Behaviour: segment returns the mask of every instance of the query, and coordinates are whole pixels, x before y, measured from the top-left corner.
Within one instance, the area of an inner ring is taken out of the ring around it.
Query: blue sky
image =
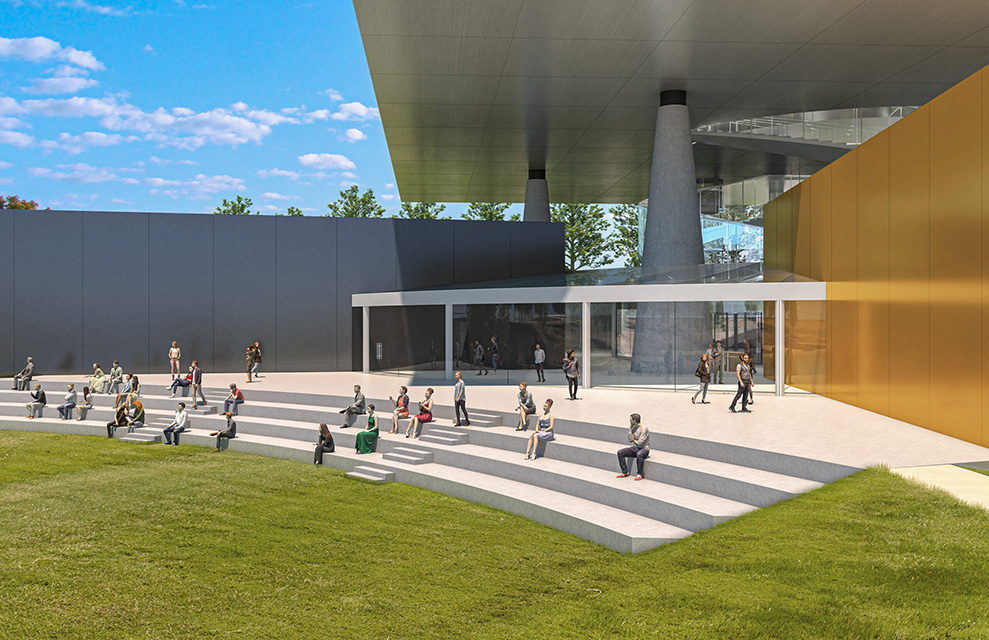
[[[283,212],[290,205],[316,216],[350,183],[372,188],[392,214],[398,207],[397,191],[354,11],[350,0],[239,3],[216,0],[173,0],[118,2],[110,0],[0,0],[0,194],[15,194],[55,209],[207,212],[236,195],[249,196],[263,213]],[[451,205],[446,213],[458,214],[465,205]]]

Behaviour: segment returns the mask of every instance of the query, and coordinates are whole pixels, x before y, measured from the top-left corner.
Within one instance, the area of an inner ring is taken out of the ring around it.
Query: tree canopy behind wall
[[[432,202],[422,202],[414,203],[402,202],[399,214],[394,217],[412,219],[428,219],[432,220],[439,219],[450,219],[448,218],[440,218],[439,214],[445,210],[446,206]]]
[[[467,210],[461,217],[466,220],[485,221],[505,221],[507,211],[510,207],[512,203],[486,202],[475,202],[470,204]],[[520,215],[516,213],[510,215],[507,220],[512,221],[521,221]]]
[[[253,201],[249,198],[245,198],[239,195],[232,201],[223,198],[221,205],[215,209],[214,214],[219,215],[261,215],[258,213],[253,213],[250,209],[253,205]]]
[[[371,188],[366,189],[362,195],[357,185],[352,185],[346,189],[340,192],[340,199],[327,205],[329,212],[322,215],[326,217],[343,217],[380,218],[386,211],[377,201]]]
[[[609,263],[612,257],[613,244],[606,234],[609,226],[603,209],[599,205],[579,204],[558,204],[551,207],[550,215],[551,221],[565,223],[565,267],[568,272],[584,269],[600,267]]]

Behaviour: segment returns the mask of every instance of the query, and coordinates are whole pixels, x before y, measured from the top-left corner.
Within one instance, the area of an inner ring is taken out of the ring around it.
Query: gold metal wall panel
[[[989,445],[989,66],[982,71],[982,128],[983,140],[982,147],[983,153],[982,166],[983,170],[982,189],[983,200],[982,211],[982,370],[982,439],[980,444],[985,447]]]
[[[889,310],[890,322],[889,345],[890,416],[926,428],[930,428],[930,377],[931,355],[930,322],[930,108],[926,105],[889,129],[889,200],[890,222],[889,254],[890,260]]]
[[[777,251],[778,239],[777,228],[777,203],[775,199],[765,205],[763,209],[764,225],[764,263],[766,267],[773,268],[778,268]]]
[[[763,209],[764,239],[764,263],[767,268],[780,268],[776,259],[778,242],[777,225],[777,203],[775,199],[765,205]],[[763,356],[763,376],[770,380],[775,380],[775,363],[774,356],[775,334],[775,327],[774,322],[775,304],[771,301],[764,305],[763,340],[764,349]]]
[[[811,221],[813,181],[807,180],[798,184],[793,190],[791,198],[791,214],[793,226],[793,239],[794,243],[793,260],[793,272],[801,275],[808,276],[811,270],[811,245],[812,225]]]
[[[763,358],[762,373],[765,378],[769,380],[775,381],[775,324],[776,320],[775,315],[775,300],[764,301],[763,308],[763,332],[764,336],[763,345]]]
[[[826,328],[825,301],[785,301],[786,318],[785,337],[786,376],[788,385],[817,394],[824,394],[825,390],[827,359],[826,348]]]
[[[982,193],[982,142],[981,138],[982,94],[981,74],[976,74],[930,102],[931,245],[931,429],[973,442],[980,440],[982,423],[981,378],[973,364],[982,353]]]
[[[810,267],[808,272],[803,274],[813,279],[826,282],[831,280],[831,265],[832,261],[831,250],[832,233],[831,220],[831,199],[832,195],[831,172],[831,167],[827,166],[809,179],[811,186],[811,198],[810,202],[812,214],[811,219],[810,248]]]
[[[857,175],[857,155],[853,152],[844,156],[831,165],[832,203],[832,277],[830,319],[831,329],[832,366],[829,370],[831,375],[833,398],[851,404],[857,404],[858,366],[858,318],[857,313],[858,279],[857,264],[858,242],[857,224],[858,212]]]
[[[777,231],[777,245],[776,260],[779,269],[789,272],[793,272],[793,253],[794,247],[793,242],[792,203],[792,190],[783,193],[776,201]]]
[[[889,198],[889,133],[885,131],[867,141],[856,150],[858,175],[857,189],[859,214],[857,219],[858,241],[857,263],[858,273],[858,403],[860,407],[886,415],[889,411],[889,333],[890,327],[889,304],[889,274],[890,256],[889,241],[890,221]]]

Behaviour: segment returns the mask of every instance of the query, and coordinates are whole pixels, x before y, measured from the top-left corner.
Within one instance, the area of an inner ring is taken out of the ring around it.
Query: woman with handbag
[[[691,398],[692,403],[696,403],[697,396],[702,394],[701,404],[707,404],[706,399],[706,395],[711,378],[711,369],[707,353],[702,353],[700,359],[698,366],[694,373],[699,379],[699,386],[697,391]]]

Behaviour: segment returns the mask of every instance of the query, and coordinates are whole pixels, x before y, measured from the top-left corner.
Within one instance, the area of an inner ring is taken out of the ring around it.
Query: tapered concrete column
[[[644,268],[653,269],[702,264],[704,259],[689,114],[685,91],[663,91],[660,95],[660,105],[657,112],[642,262]]]
[[[545,170],[541,169],[529,169],[525,198],[523,218],[523,222],[550,222],[550,215],[547,184]]]
[[[704,259],[689,116],[685,91],[662,91],[657,115],[642,261],[644,275],[669,268],[702,264]],[[706,315],[705,302],[689,303],[638,303],[631,368],[634,373],[657,375],[659,384],[675,384],[678,373],[692,373],[697,359],[711,337]]]

